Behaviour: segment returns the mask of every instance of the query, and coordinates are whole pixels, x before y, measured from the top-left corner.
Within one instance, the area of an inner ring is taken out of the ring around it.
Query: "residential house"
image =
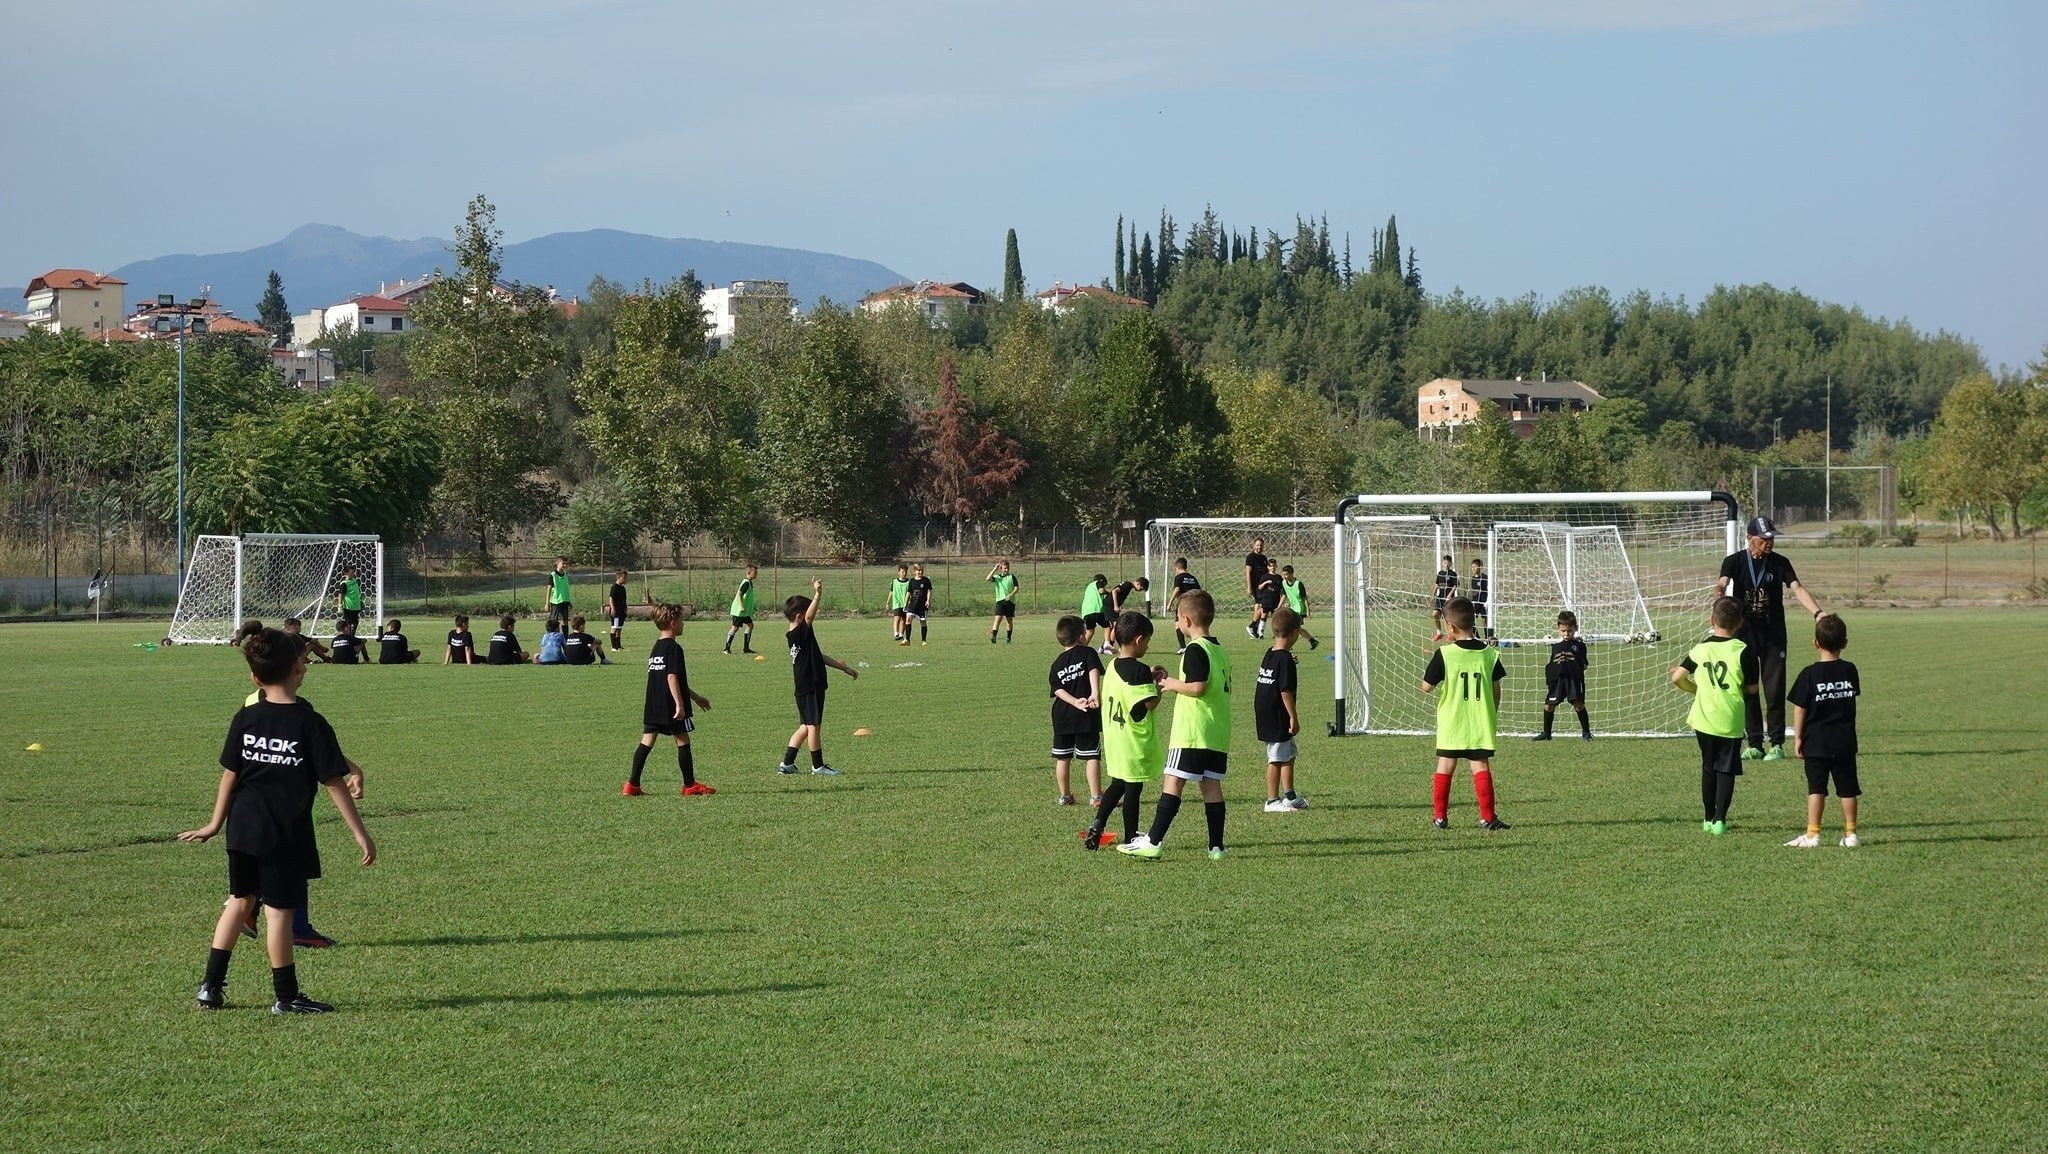
[[[29,330],[28,322],[22,314],[0,307],[0,341],[18,339],[26,335]]]
[[[752,318],[776,315],[794,318],[798,308],[786,281],[766,280],[741,280],[724,287],[707,287],[700,298],[708,326],[707,337],[722,349],[730,345],[740,327]]]
[[[331,386],[336,378],[335,352],[329,349],[278,348],[271,351],[272,364],[286,382],[308,392],[319,392]]]
[[[864,313],[877,314],[894,307],[914,307],[934,327],[944,326],[953,311],[980,307],[986,294],[965,282],[944,283],[928,281],[893,286],[864,296],[858,306]]]
[[[124,312],[125,280],[80,269],[58,268],[35,278],[24,291],[24,321],[29,326],[55,332],[76,331],[91,335],[120,327]]]
[[[187,302],[169,310],[161,309],[154,299],[139,304],[133,314],[124,320],[121,329],[139,339],[175,339],[179,322],[175,321],[169,331],[158,330],[157,321],[162,313],[181,314],[190,319],[182,323],[204,320],[206,335],[223,335],[240,337],[257,347],[268,348],[274,343],[274,334],[259,324],[238,318],[211,298],[201,297],[196,307]]]
[[[1149,308],[1143,300],[1118,294],[1103,285],[1089,284],[1066,285],[1057,281],[1052,288],[1036,294],[1040,307],[1059,316],[1064,316],[1082,299],[1091,299],[1121,307]]]
[[[1434,440],[1441,433],[1446,439],[1455,440],[1457,427],[1478,419],[1483,405],[1495,405],[1509,422],[1517,436],[1525,439],[1532,435],[1539,420],[1547,414],[1581,414],[1603,400],[1601,395],[1581,381],[1527,381],[1519,377],[1509,380],[1481,380],[1438,378],[1417,388],[1417,430]]]

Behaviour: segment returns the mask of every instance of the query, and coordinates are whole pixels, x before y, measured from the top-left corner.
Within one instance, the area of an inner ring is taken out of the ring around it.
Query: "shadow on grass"
[[[410,1009],[455,1009],[512,1004],[578,1003],[589,1004],[651,1000],[718,998],[771,994],[801,993],[831,988],[835,983],[805,982],[801,983],[771,983],[747,986],[691,988],[676,987],[541,991],[511,994],[473,994],[413,1000],[402,1004]]]
[[[2048,745],[2036,745],[2016,748],[1991,749],[1956,748],[1919,750],[1887,750],[1880,756],[1919,758],[1972,756],[2023,756],[2048,751]]]
[[[1980,834],[1943,834],[1915,837],[1883,837],[1882,841],[1891,844],[1942,843],[1947,842],[1980,842],[1993,843],[2048,839],[2048,834],[2028,833],[1984,833]]]
[[[1261,845],[1258,849],[1259,856],[1296,857],[1337,857],[1380,856],[1528,848],[1530,843],[1509,841],[1505,837],[1455,838],[1448,834],[1437,837],[1398,838],[1349,837],[1309,839]]]
[[[1544,827],[1571,827],[1576,826],[1595,827],[1675,825],[1680,826],[1698,825],[1698,819],[1661,814],[1656,816],[1619,818],[1546,820],[1541,823]]]
[[[629,942],[674,939],[708,935],[739,935],[757,932],[749,929],[723,927],[653,930],[618,930],[517,934],[456,934],[414,938],[380,939],[365,939],[355,943],[366,947],[373,946],[406,948],[459,947],[563,943]]]
[[[1888,830],[1947,828],[1956,827],[1965,827],[1974,828],[1986,826],[2028,824],[2030,819],[2016,817],[1999,819],[1905,822],[1884,822],[1883,827]]]
[[[175,843],[178,836],[173,831],[140,835],[99,843],[77,846],[30,846],[0,850],[0,860],[9,860],[51,856],[85,854],[130,848],[136,846]]]
[[[980,766],[976,767],[966,767],[939,767],[895,769],[876,771],[891,774],[971,774],[1004,772],[997,767]]]

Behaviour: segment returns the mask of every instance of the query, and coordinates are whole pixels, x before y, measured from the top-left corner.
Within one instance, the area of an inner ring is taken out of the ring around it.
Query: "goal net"
[[[248,534],[240,536],[199,536],[195,542],[168,636],[179,643],[227,643],[244,619],[254,617],[275,628],[286,617],[299,617],[306,635],[332,636],[344,566],[354,564],[361,585],[366,621],[383,622],[384,551],[376,535]]]
[[[1721,560],[1737,547],[1738,517],[1733,497],[1717,492],[1577,494],[1365,495],[1347,499],[1337,513],[1333,557],[1338,642],[1333,733],[1434,734],[1436,701],[1418,690],[1437,639],[1438,572],[1449,555],[1457,581],[1449,596],[1473,597],[1483,633],[1505,652],[1499,730],[1502,736],[1531,736],[1542,729],[1546,665],[1559,611],[1572,610],[1587,648],[1586,701],[1596,734],[1608,736],[1682,736],[1689,702],[1668,685],[1668,670],[1701,635]],[[1389,520],[1395,513],[1428,513],[1421,521]],[[1474,584],[1473,561],[1480,561],[1483,585]]]

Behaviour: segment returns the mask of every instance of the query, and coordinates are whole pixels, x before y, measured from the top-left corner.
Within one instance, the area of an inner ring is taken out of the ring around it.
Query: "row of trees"
[[[644,537],[677,548],[704,532],[735,553],[755,549],[779,520],[814,522],[835,553],[886,555],[925,522],[1020,542],[1062,525],[1103,533],[1159,514],[1326,512],[1343,492],[1726,487],[1755,463],[1819,463],[1826,391],[1833,388],[1839,453],[1904,468],[1908,503],[1994,516],[2018,532],[2047,481],[2048,419],[2040,377],[1993,379],[1970,344],[1765,286],[1717,290],[1698,305],[1584,289],[1549,302],[1424,295],[1414,248],[1402,249],[1394,220],[1375,232],[1364,268],[1352,269],[1349,238],[1334,252],[1325,220],[1297,220],[1293,238],[1226,231],[1209,212],[1183,235],[1169,216],[1152,235],[1118,226],[1120,284],[1155,308],[1088,299],[1055,316],[1026,295],[1017,237],[1006,236],[1004,298],[935,327],[909,308],[869,315],[821,303],[805,319],[753,316],[727,349],[708,345],[694,276],[629,288],[599,280],[571,312],[532,289],[502,287],[493,207],[477,197],[453,247],[454,268],[425,295],[406,338],[329,333],[345,383],[317,397],[284,386],[261,353],[233,340],[200,339],[187,358],[191,522],[202,531],[369,530],[403,541],[437,533],[483,556],[508,529],[546,524],[550,547],[619,556]],[[169,521],[173,349],[37,337],[0,347],[8,500],[16,514],[87,494],[149,524]],[[1548,375],[1586,379],[1609,398],[1582,417],[1547,420],[1524,442],[1492,415],[1447,444],[1417,438],[1414,388],[1435,376]]]

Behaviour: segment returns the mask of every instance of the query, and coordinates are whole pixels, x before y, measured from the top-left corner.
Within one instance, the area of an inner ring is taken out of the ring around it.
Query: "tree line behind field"
[[[1973,344],[1768,286],[1720,287],[1698,303],[1592,289],[1495,301],[1426,292],[1419,255],[1387,220],[1354,268],[1349,236],[1334,243],[1326,221],[1297,220],[1291,233],[1227,228],[1210,212],[1183,231],[1169,215],[1150,233],[1117,221],[1115,293],[1077,296],[1057,315],[1026,294],[1018,238],[1005,237],[1005,296],[931,324],[911,308],[870,315],[822,303],[802,318],[751,315],[725,350],[708,345],[694,275],[630,288],[599,279],[571,311],[533,288],[495,288],[501,245],[490,203],[477,197],[456,237],[452,268],[415,307],[406,337],[327,333],[342,380],[317,395],[284,384],[263,351],[234,338],[199,337],[187,351],[187,518],[191,533],[360,531],[487,556],[508,532],[539,526],[542,547],[585,561],[680,548],[704,533],[735,555],[756,551],[781,522],[810,522],[836,556],[887,557],[923,527],[1004,550],[1076,524],[1101,535],[1157,515],[1326,513],[1345,492],[1729,488],[1757,465],[1821,464],[1829,388],[1833,391],[1835,463],[1899,465],[1902,503],[1919,514],[1954,513],[2014,533],[2048,522],[2048,348],[2028,376],[1991,376]],[[115,346],[38,333],[0,346],[7,532],[167,533],[175,517],[175,348],[167,341]],[[1452,444],[1417,437],[1415,388],[1438,377],[1582,379],[1607,399],[1580,417],[1549,416],[1521,441],[1491,407]]]

